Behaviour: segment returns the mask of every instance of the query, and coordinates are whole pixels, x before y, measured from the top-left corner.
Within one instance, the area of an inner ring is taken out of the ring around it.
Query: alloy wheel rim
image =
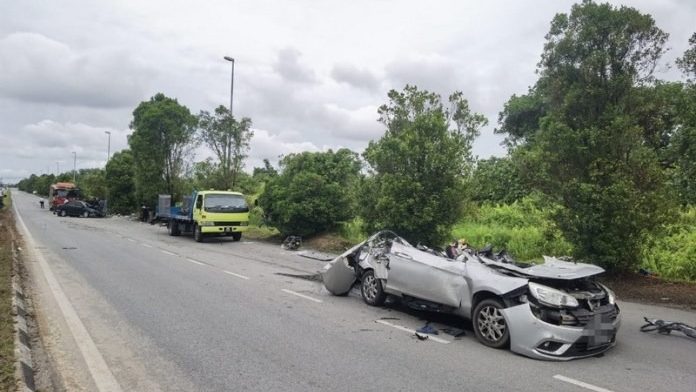
[[[365,295],[370,301],[374,301],[377,295],[377,283],[375,277],[372,275],[370,275],[365,277],[363,286],[363,290]]]
[[[482,336],[487,340],[493,342],[497,342],[501,340],[505,334],[506,328],[504,317],[498,308],[493,306],[485,306],[479,313],[477,322],[478,324],[478,328]]]

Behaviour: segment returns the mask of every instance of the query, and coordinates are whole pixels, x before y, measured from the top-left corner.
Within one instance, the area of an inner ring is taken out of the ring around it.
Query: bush
[[[690,209],[683,211],[678,221],[664,229],[664,235],[652,239],[644,249],[642,263],[643,267],[657,273],[661,276],[669,279],[684,280],[696,280],[696,207],[691,207]]]
[[[308,236],[336,228],[339,222],[350,220],[354,217],[355,205],[355,195],[354,190],[357,186],[360,163],[355,153],[344,148],[335,152],[331,151],[316,153],[307,152],[286,156],[281,162],[282,173],[278,176],[270,179],[259,199],[259,204],[265,214],[267,222],[278,229],[284,235]]]
[[[553,207],[540,208],[540,199],[534,196],[528,196],[517,202],[506,205],[498,205],[484,204],[479,208],[469,212],[467,216],[455,226],[452,232],[454,238],[465,238],[472,247],[479,249],[489,244],[493,245],[497,249],[505,249],[520,260],[540,260],[543,255],[563,256],[572,253],[572,245],[564,239],[560,231],[552,221],[551,216],[557,208]]]

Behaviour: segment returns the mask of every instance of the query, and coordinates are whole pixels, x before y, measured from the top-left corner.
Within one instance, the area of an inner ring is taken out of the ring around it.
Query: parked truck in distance
[[[50,185],[49,190],[49,197],[48,202],[50,211],[54,211],[57,207],[62,205],[70,201],[76,200],[80,200],[80,190],[76,186],[76,185],[70,182],[58,182]]]
[[[238,192],[211,190],[206,191],[194,191],[190,197],[185,197],[180,206],[171,206],[171,195],[160,195],[156,213],[156,221],[166,221],[169,235],[176,236],[183,234],[192,234],[197,242],[203,242],[206,237],[219,236],[232,236],[235,242],[240,240],[243,232],[248,229],[249,211],[244,195]]]

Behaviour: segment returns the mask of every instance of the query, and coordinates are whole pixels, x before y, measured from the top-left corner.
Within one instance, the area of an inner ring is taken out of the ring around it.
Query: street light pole
[[[107,164],[110,158],[110,140],[111,132],[109,131],[103,131],[108,135],[107,150]]]
[[[226,142],[227,146],[226,151],[226,159],[225,166],[227,166],[228,176],[231,174],[231,144],[230,137],[233,131],[232,127],[234,127],[233,118],[233,102],[234,80],[234,68],[235,62],[234,58],[225,55],[224,59],[231,62],[231,77],[230,100],[230,109],[229,107],[230,114],[230,125],[231,129],[227,136],[227,140]],[[230,188],[235,185],[233,180]]]
[[[74,159],[73,176],[73,183],[76,183],[76,152],[72,152]]]
[[[57,168],[56,172],[56,176],[58,176],[60,174],[59,165],[59,161],[56,161],[56,168]]]

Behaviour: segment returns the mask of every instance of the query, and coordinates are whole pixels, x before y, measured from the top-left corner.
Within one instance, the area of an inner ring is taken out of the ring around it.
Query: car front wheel
[[[508,345],[510,339],[509,328],[502,313],[503,305],[498,299],[489,298],[478,303],[474,310],[472,323],[475,334],[479,341],[487,346],[495,348],[502,348]]]
[[[363,273],[361,280],[361,292],[363,300],[369,305],[374,306],[380,306],[386,301],[386,294],[383,290],[381,281],[375,277],[373,270],[368,270]]]
[[[59,216],[64,217],[68,214],[66,212],[65,210],[61,210],[59,213]]]
[[[84,211],[82,214],[82,215],[84,218],[88,218],[89,217],[89,213],[88,211]]]

